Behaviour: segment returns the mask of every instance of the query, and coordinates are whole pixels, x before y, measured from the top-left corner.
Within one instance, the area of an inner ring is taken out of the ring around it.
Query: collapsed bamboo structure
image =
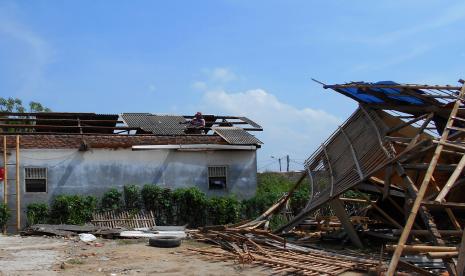
[[[460,80],[461,86],[404,85],[391,82],[368,83],[362,82],[324,86],[359,102],[359,108],[305,161],[305,168],[311,191],[311,195],[305,208],[289,222],[278,229],[276,233],[288,232],[306,219],[311,214],[323,206],[330,204],[353,243],[360,246],[361,242],[343,207],[341,197],[350,189],[361,193],[372,210],[372,214],[396,231],[401,233],[387,271],[387,275],[394,275],[404,251],[414,236],[424,244],[432,246],[425,252],[442,259],[449,275],[463,275],[465,260],[465,231],[463,233],[465,201],[465,178],[461,175],[465,164],[465,106],[463,102],[465,93],[464,81]],[[463,234],[460,243],[443,234],[449,231],[456,231]],[[455,254],[439,251],[447,246],[453,246]],[[374,195],[375,200],[366,195]]]

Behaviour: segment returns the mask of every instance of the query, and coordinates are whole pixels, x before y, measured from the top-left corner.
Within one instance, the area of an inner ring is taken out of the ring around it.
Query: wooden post
[[[354,245],[360,248],[363,248],[363,244],[358,236],[356,231],[353,226],[345,210],[343,202],[340,199],[336,198],[330,202],[330,205],[333,210],[336,214],[336,215],[339,219],[344,229],[348,235],[350,239]]]
[[[20,137],[18,134],[16,137],[16,202],[17,222],[17,227],[18,233],[21,229],[21,210],[20,205],[21,207],[20,200],[21,191],[20,186],[20,176],[19,157],[19,149]]]
[[[8,171],[7,148],[7,137],[5,134],[3,137],[3,150],[4,168],[4,204],[6,205],[8,201],[8,189],[7,191],[8,185]]]
[[[7,205],[8,201],[8,170],[7,147],[7,137],[5,134],[3,137],[3,150],[4,170],[4,181],[3,186],[4,184],[4,188],[3,193],[4,191],[3,198],[4,204]],[[5,235],[8,227],[4,227],[3,232]]]

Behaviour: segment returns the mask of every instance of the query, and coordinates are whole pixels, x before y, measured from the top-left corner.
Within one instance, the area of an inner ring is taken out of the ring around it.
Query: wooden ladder
[[[15,213],[15,217],[11,218],[4,229],[4,234],[9,229],[13,228],[15,232],[19,232],[21,228],[21,198],[20,174],[19,157],[20,139],[19,135],[16,136],[15,143],[15,147],[16,157],[14,163],[9,163],[8,155],[8,151],[13,149],[8,149],[7,143],[8,135],[3,135],[3,160],[4,170],[3,193],[3,201],[5,205],[9,207],[10,212]],[[8,172],[11,166],[15,166],[15,178],[10,178]],[[14,186],[9,186],[11,185],[10,180],[14,180],[15,184]],[[14,188],[12,193],[9,192],[10,188]],[[9,200],[13,198],[15,200]]]
[[[445,147],[459,147],[465,150],[465,145],[458,145],[449,139],[458,134],[465,134],[465,128],[456,127],[453,123],[465,123],[465,119],[458,116],[459,107],[464,103],[465,89],[465,85],[462,81],[462,87],[452,109],[443,132],[432,157],[429,165],[419,189],[415,193],[415,200],[395,250],[388,268],[387,275],[392,276],[394,275],[401,256],[415,221],[417,214],[420,209],[425,213],[429,213],[426,208],[429,202],[424,201],[425,194],[433,178],[433,173],[435,172],[441,153]],[[443,203],[447,194],[456,182],[465,167],[465,155],[463,155],[460,161],[444,187],[440,191],[435,201],[439,206]],[[430,217],[430,231],[433,238],[437,245],[441,245],[443,243],[435,224]],[[458,274],[454,264],[450,259],[444,259],[446,267],[450,274],[454,275]],[[451,131],[456,132],[451,135]],[[460,251],[463,253],[463,249]]]

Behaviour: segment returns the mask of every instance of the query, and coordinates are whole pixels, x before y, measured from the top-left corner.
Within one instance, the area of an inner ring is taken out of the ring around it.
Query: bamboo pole
[[[7,137],[5,134],[3,137],[3,150],[4,168],[4,204],[6,205],[8,202],[8,189],[7,191],[8,185],[7,186],[8,181],[8,171],[7,148]]]
[[[4,196],[3,200],[5,205],[7,205],[8,201],[8,170],[7,147],[7,137],[5,134],[3,137],[3,149],[4,169],[4,181],[3,186],[4,184],[3,196]],[[3,232],[5,235],[8,227],[4,227]]]
[[[21,229],[21,218],[20,197],[21,193],[20,184],[20,175],[19,158],[19,154],[20,156],[19,149],[20,137],[18,134],[16,137],[16,187],[16,202],[17,222],[17,227],[18,233]]]
[[[409,253],[416,252],[422,253],[435,252],[457,252],[458,248],[454,246],[438,246],[418,245],[404,245],[403,248],[403,252]],[[400,246],[396,245],[386,245],[386,250],[391,252],[395,250]]]
[[[427,254],[429,258],[434,259],[452,258],[456,258],[458,255],[458,251],[452,251],[450,252],[428,252]]]

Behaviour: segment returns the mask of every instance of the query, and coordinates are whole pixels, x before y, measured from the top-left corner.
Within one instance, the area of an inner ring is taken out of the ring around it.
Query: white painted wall
[[[22,202],[23,211],[26,205],[32,202],[51,200],[54,195],[63,194],[88,194],[100,196],[111,187],[122,189],[123,185],[134,184],[142,186],[146,184],[157,184],[164,187],[174,188],[196,186],[209,195],[216,195],[235,194],[239,198],[251,198],[256,192],[256,175],[257,167],[255,150],[182,151],[169,149],[141,151],[133,151],[129,149],[93,149],[83,152],[72,149],[22,149],[20,155]],[[48,193],[24,193],[24,167],[46,167],[48,171]],[[209,165],[228,165],[228,187],[225,191],[208,190],[207,169]],[[10,166],[9,178],[14,178],[14,166]],[[10,194],[14,193],[14,180],[10,180]],[[15,163],[15,157],[13,153],[9,158],[9,163]],[[10,197],[10,204],[14,201],[14,197]]]

